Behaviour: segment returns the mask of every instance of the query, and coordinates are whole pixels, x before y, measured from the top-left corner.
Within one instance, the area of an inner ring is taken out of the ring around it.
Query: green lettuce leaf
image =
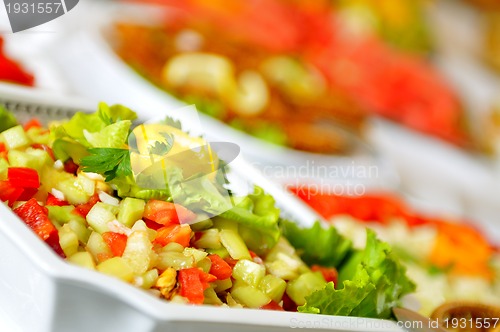
[[[310,295],[306,297],[306,303],[302,306],[298,307],[299,312],[319,314],[324,314],[342,316],[353,316],[353,311],[360,306],[365,298],[375,289],[375,285],[370,282],[369,274],[365,271],[361,271],[355,278],[357,279],[345,281],[341,290],[335,290],[333,282],[328,282],[323,289],[314,292]]]
[[[349,256],[346,261],[339,268],[339,289],[334,289],[332,285],[327,285],[324,289],[317,291],[306,297],[306,304],[297,309],[301,312],[311,312],[330,315],[340,315],[375,318],[390,318],[392,314],[392,308],[398,304],[401,297],[415,290],[415,284],[406,277],[406,270],[392,254],[389,245],[378,240],[373,230],[367,230],[367,243],[365,249]]]
[[[221,217],[238,222],[240,232],[250,249],[259,253],[266,249],[272,248],[278,241],[281,233],[278,225],[280,210],[276,207],[274,198],[270,195],[266,194],[262,188],[256,186],[254,192],[246,197],[239,200],[233,208],[220,214]]]
[[[2,132],[17,125],[18,125],[18,123],[14,115],[1,105],[0,106],[0,132]]]
[[[137,119],[137,114],[130,109],[122,105],[118,104],[113,105],[109,106],[105,103],[101,102],[98,107],[97,116],[107,125],[115,123],[126,120],[133,121]]]
[[[124,120],[107,126],[98,132],[91,133],[91,132],[84,131],[84,135],[90,146],[97,148],[123,148],[126,143],[132,123],[130,120]]]
[[[57,158],[64,161],[71,157],[76,163],[87,154],[80,152],[88,148],[123,148],[126,143],[132,122],[131,121],[137,118],[136,113],[121,105],[114,105],[110,106],[101,102],[96,113],[90,113],[78,112],[69,120],[63,123],[50,128],[52,141],[54,146],[54,153]],[[74,153],[75,150],[79,152]]]
[[[327,229],[323,228],[318,221],[311,228],[305,229],[299,228],[295,223],[284,220],[280,223],[283,234],[298,252],[303,260],[309,265],[317,264],[323,266],[330,266],[337,267],[346,257],[352,253],[352,242],[340,235],[334,227],[330,227]]]

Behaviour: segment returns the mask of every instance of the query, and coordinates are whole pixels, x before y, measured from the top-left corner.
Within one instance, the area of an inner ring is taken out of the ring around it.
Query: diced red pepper
[[[6,152],[7,150],[6,144],[2,142],[0,142],[0,152]]]
[[[52,160],[56,160],[53,150],[49,146],[45,144],[41,144],[35,143],[36,144],[32,144],[32,148],[46,151],[52,159]]]
[[[66,172],[72,174],[76,175],[79,167],[72,159],[68,159],[64,164],[64,168]]]
[[[25,123],[23,127],[25,131],[27,131],[32,128],[42,128],[42,125],[38,119],[34,118]]]
[[[216,276],[218,280],[222,280],[230,278],[232,274],[232,270],[231,266],[218,255],[214,254],[211,255],[207,255],[211,262],[210,274]]]
[[[9,167],[8,170],[8,177],[9,181],[14,187],[29,188],[40,188],[40,182],[39,178],[38,173],[35,169],[23,167]]]
[[[169,202],[157,200],[150,200],[146,205],[144,213],[144,217],[153,221],[159,224],[166,225],[176,224],[183,223],[188,223],[196,219],[196,215],[191,211],[184,207],[180,205]]]
[[[143,218],[143,220],[148,228],[155,230],[157,230],[165,226],[160,224],[159,224],[149,219],[145,218]]]
[[[317,265],[313,265],[311,268],[312,271],[319,271],[327,282],[333,282],[336,288],[337,285],[338,279],[338,272],[335,268],[331,267],[325,267]]]
[[[92,208],[96,203],[100,201],[98,194],[93,194],[95,195],[91,196],[88,202],[83,204],[78,205],[75,207],[75,211],[83,217],[86,218],[87,215]]]
[[[228,258],[224,258],[224,261],[233,269],[234,267],[238,262],[239,261],[230,257],[226,257]]]
[[[114,256],[122,256],[126,246],[128,238],[125,234],[118,233],[112,232],[104,232],[102,235],[103,239],[106,243],[110,249]]]
[[[189,246],[192,231],[188,225],[169,225],[161,228],[157,230],[157,234],[154,243],[157,243],[163,246],[167,245],[168,243],[175,242],[180,244],[185,247]]]
[[[19,196],[17,200],[20,201],[26,201],[34,197],[34,196],[38,191],[38,189],[36,188],[22,188],[23,191],[22,192]]]
[[[283,304],[283,309],[286,311],[296,312],[298,307],[296,303],[285,293],[284,294],[282,298]]]
[[[48,218],[48,212],[47,208],[40,206],[36,200],[37,199],[32,198],[24,204],[13,210],[41,239],[47,242],[60,256],[63,250],[60,248],[58,234],[57,230]]]
[[[68,202],[64,200],[60,200],[50,193],[49,192],[46,201],[46,206],[66,206],[70,205],[69,202]]]
[[[24,190],[23,188],[15,187],[7,180],[3,180],[5,181],[0,181],[0,199],[5,202],[9,202],[8,203],[11,208],[16,200],[17,201],[22,194]]]
[[[204,298],[204,290],[210,287],[209,282],[215,281],[217,278],[210,274],[205,273],[201,269],[197,268],[190,268],[186,269],[183,269],[178,272],[178,281],[180,285],[180,295],[188,299],[189,302],[193,304],[203,304]]]
[[[261,307],[260,309],[269,310],[280,311],[284,311],[283,307],[282,307],[277,303],[275,301],[271,301],[271,302]]]

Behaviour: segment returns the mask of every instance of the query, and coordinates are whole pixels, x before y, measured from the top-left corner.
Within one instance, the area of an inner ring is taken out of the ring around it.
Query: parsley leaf
[[[166,155],[172,148],[174,143],[174,136],[168,133],[164,132],[160,132],[159,134],[163,136],[165,138],[165,142],[156,141],[154,145],[149,145],[149,150],[150,154],[162,155]]]
[[[182,125],[180,121],[178,120],[176,120],[169,116],[166,116],[164,120],[160,122],[163,124],[176,128],[180,130],[182,130]]]
[[[149,146],[149,152],[152,154],[159,155],[163,155],[167,154],[170,149],[167,145],[167,144],[157,141],[156,141],[154,145]]]
[[[104,176],[106,181],[110,181],[117,177],[125,177],[132,175],[132,171],[130,159],[130,153],[128,149],[108,148],[92,148],[87,151],[91,154],[81,159],[81,164],[83,172],[91,172],[100,174]]]

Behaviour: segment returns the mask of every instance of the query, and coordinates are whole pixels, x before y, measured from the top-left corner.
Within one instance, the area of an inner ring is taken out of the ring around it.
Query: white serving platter
[[[56,255],[4,204],[0,205],[0,321],[14,331],[46,332],[87,331],[133,332],[140,331],[189,331],[202,330],[208,332],[257,331],[284,332],[297,327],[307,331],[318,330],[345,332],[349,331],[386,332],[404,331],[393,321],[258,310],[172,304],[159,299],[135,287],[97,272],[70,265]],[[76,110],[91,111],[95,108],[92,102],[84,102],[38,91],[4,84],[0,84],[0,102],[16,112],[42,118],[68,116]],[[273,195],[285,215],[303,226],[311,225],[318,217],[298,200],[263,177],[240,157],[232,163],[232,169],[237,170],[237,176],[248,182],[257,184]],[[148,115],[141,114],[142,119]]]

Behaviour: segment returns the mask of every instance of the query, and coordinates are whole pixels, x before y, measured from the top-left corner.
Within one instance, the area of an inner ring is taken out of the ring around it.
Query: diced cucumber
[[[208,229],[213,226],[213,221],[207,217],[205,216],[207,219],[192,223],[190,226],[191,227],[193,231],[199,231]]]
[[[184,251],[184,247],[180,244],[175,242],[171,242],[169,243],[160,250],[163,252],[176,252],[181,253]]]
[[[183,252],[183,254],[187,256],[191,256],[194,258],[195,264],[207,257],[208,253],[204,251],[188,247],[186,247]]]
[[[91,254],[90,253],[85,251],[86,252],[78,252],[67,258],[68,261],[76,265],[90,269],[94,270],[96,267],[94,260]]]
[[[216,293],[214,289],[215,288],[209,287],[204,292],[204,304],[215,305],[222,305],[223,303],[219,298]]]
[[[241,280],[254,287],[258,287],[266,272],[265,267],[250,260],[242,259],[237,262],[233,269],[232,276],[234,279]]]
[[[281,237],[277,244],[270,250],[266,257],[266,261],[271,261],[276,260],[278,255],[284,254],[291,257],[296,256],[296,252],[294,247],[290,245],[290,244],[285,238]]]
[[[121,201],[120,205],[120,209],[117,217],[118,221],[128,227],[132,227],[136,221],[142,219],[144,212],[145,205],[145,201],[139,199],[127,197]]]
[[[217,293],[228,290],[229,289],[233,286],[233,283],[230,277],[226,279],[222,280],[217,280],[213,282],[215,286],[215,290]]]
[[[124,281],[128,282],[132,281],[134,276],[134,272],[133,268],[129,265],[127,261],[121,257],[113,257],[97,265],[97,270],[105,274],[116,277]]]
[[[117,206],[109,204],[103,202],[99,202],[102,207],[106,209],[115,216],[115,219],[119,211],[119,206]]]
[[[7,179],[8,170],[9,164],[4,158],[0,158],[0,180],[2,180],[2,181]]]
[[[49,212],[49,219],[53,221],[54,220],[60,223],[67,223],[72,220],[74,220],[82,224],[85,224],[85,219],[81,216],[75,213],[75,207],[71,205],[67,206],[46,206]]]
[[[1,134],[6,145],[8,149],[16,149],[25,147],[31,144],[31,142],[27,136],[22,126],[20,125],[8,129],[2,132]]]
[[[286,290],[287,295],[298,305],[304,305],[306,301],[305,302],[305,297],[309,295],[313,292],[321,289],[325,286],[326,282],[320,272],[309,272],[301,275],[296,279],[288,283]]]
[[[219,230],[215,228],[213,228],[200,232],[201,235],[198,240],[195,241],[194,244],[196,247],[201,248],[218,249],[222,247],[222,245],[220,241]]]
[[[53,161],[48,152],[40,149],[35,149],[29,148],[24,152],[33,157],[35,158],[35,163],[33,167],[39,171],[41,171],[42,167],[47,165],[48,166],[53,165]]]
[[[195,265],[193,256],[187,256],[182,253],[172,251],[168,252],[164,252],[160,253],[158,258],[157,266],[160,270],[164,270],[170,267],[176,270],[180,270],[182,269],[194,267]]]
[[[85,176],[81,173],[77,175],[77,177],[76,186],[82,190],[84,192],[90,197],[90,196],[94,195],[95,191],[95,187],[96,185],[95,181]]]
[[[143,274],[149,269],[152,262],[153,257],[154,253],[152,249],[152,244],[148,236],[147,232],[143,231],[133,231],[128,238],[126,246],[122,256],[123,259],[127,262],[134,272],[134,273],[138,275]]]
[[[139,282],[138,283],[141,288],[146,289],[150,289],[156,282],[158,278],[159,274],[157,269],[153,269],[148,271],[142,275],[138,277],[137,277]]]
[[[229,252],[225,249],[227,248],[222,247],[218,249],[207,249],[206,251],[210,254],[216,254],[220,256],[220,257],[224,259],[228,257],[229,257]]]
[[[140,230],[141,231],[146,231],[148,234],[150,240],[152,241],[156,238],[157,232],[153,229],[149,228],[142,219],[141,220],[137,220],[132,227],[132,231]]]
[[[286,280],[293,280],[299,277],[299,273],[298,273],[297,269],[292,268],[285,262],[281,260],[276,260],[274,261],[265,263],[269,273],[279,278]]]
[[[235,231],[226,229],[222,229],[220,232],[220,237],[222,245],[226,248],[230,255],[234,259],[251,259],[250,254],[246,245],[240,236]]]
[[[55,188],[62,192],[65,196],[67,201],[71,204],[76,205],[85,203],[89,200],[90,196],[86,193],[78,182],[75,176],[68,179],[57,183]]]
[[[36,157],[28,154],[27,153],[16,150],[9,150],[7,157],[9,162],[10,166],[15,167],[26,167],[36,169],[39,165],[39,164]]]
[[[96,231],[101,234],[110,231],[107,224],[115,219],[115,215],[107,208],[105,203],[97,202],[92,208],[89,212],[86,218],[89,225]]]
[[[198,262],[197,261],[197,266],[202,269],[205,273],[209,273],[212,264],[211,260],[207,257],[206,257]]]
[[[58,232],[59,238],[59,243],[65,255],[68,257],[74,254],[78,251],[79,242],[77,236],[69,226],[69,225],[65,224],[60,228]]]
[[[282,300],[282,298],[287,286],[286,282],[284,280],[273,275],[268,274],[262,279],[258,288],[262,291],[274,301],[278,303]]]
[[[85,224],[80,222],[76,220],[71,220],[67,223],[69,226],[77,236],[79,241],[83,244],[87,243],[90,236],[91,232],[86,226]]]
[[[31,141],[31,142],[39,144],[43,144],[48,145],[50,142],[50,134],[46,130],[42,128],[33,127],[27,130],[26,134]]]
[[[100,234],[96,232],[92,232],[87,242],[87,250],[91,253],[93,257],[96,262],[101,262],[113,256],[112,255],[111,250],[105,242]]]
[[[69,179],[74,179],[74,175],[56,169],[52,166],[44,166],[39,174],[40,178],[40,181],[42,185],[42,190],[46,192],[51,192],[52,189],[55,188],[57,189],[57,185],[61,182],[65,181]]]
[[[259,308],[269,303],[272,299],[259,290],[251,286],[243,286],[232,290],[231,293],[232,297],[240,303],[250,308]]]

